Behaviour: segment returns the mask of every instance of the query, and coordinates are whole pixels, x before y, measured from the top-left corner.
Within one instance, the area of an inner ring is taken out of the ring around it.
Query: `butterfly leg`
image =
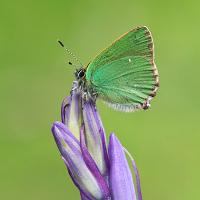
[[[91,99],[94,101],[96,101],[98,94],[96,92],[92,92]]]
[[[82,99],[85,99],[83,100],[88,101],[90,99],[87,92],[85,91],[83,91],[82,94]]]

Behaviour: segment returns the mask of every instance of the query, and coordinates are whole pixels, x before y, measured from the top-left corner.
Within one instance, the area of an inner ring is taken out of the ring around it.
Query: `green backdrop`
[[[60,119],[60,105],[63,98],[69,94],[74,75],[74,69],[66,64],[69,59],[65,52],[58,45],[56,39],[60,38],[69,48],[73,50],[83,63],[87,64],[100,51],[123,33],[139,25],[145,25],[149,27],[154,37],[156,62],[160,76],[160,89],[149,110],[126,114],[115,111],[105,106],[102,102],[98,102],[98,108],[101,114],[107,134],[114,131],[124,145],[134,157],[137,163],[141,177],[142,189],[144,200],[199,200],[200,161],[199,157],[200,149],[199,145],[200,141],[199,113],[200,99],[199,87],[200,61],[200,50],[199,1],[182,1],[174,0],[162,1],[136,0],[110,1],[106,0],[96,1],[90,0],[80,1],[64,0],[52,1],[26,0],[12,1],[1,0],[0,9],[0,111],[1,115],[0,152],[0,199],[31,200],[79,199],[79,193],[68,176],[66,169],[60,157],[50,130],[52,122]]]

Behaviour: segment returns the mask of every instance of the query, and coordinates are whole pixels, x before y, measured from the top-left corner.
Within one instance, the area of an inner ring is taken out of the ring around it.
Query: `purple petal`
[[[136,198],[132,176],[123,148],[117,137],[113,134],[110,135],[109,147],[108,152],[109,152],[110,164],[110,178],[109,176],[110,187],[112,195],[113,200],[136,200]]]
[[[142,200],[142,196],[140,184],[140,179],[138,170],[136,165],[134,159],[132,159],[132,163],[134,170],[134,171],[136,178],[137,191],[138,195],[138,200]]]
[[[84,190],[81,186],[80,188],[80,185],[75,178],[73,172],[70,170],[69,165],[65,159],[64,158],[63,156],[62,158],[67,168],[69,174],[72,180],[75,185],[80,191],[81,197],[83,196],[86,200],[93,200],[93,197],[89,194],[91,193],[87,193],[89,192],[85,190],[84,192]]]
[[[93,101],[89,100],[83,102],[83,118],[85,129],[85,133],[86,145],[90,154],[95,161],[100,171],[103,175],[107,175],[108,170],[109,166],[108,154],[107,153],[105,137],[104,129],[99,115],[96,109],[95,104]]]
[[[82,114],[81,101],[81,97],[80,93],[74,91],[74,92],[71,93],[71,96],[69,96],[64,99],[62,103],[61,110],[61,115],[62,121],[69,129],[75,136],[78,140],[79,138],[80,128],[82,121]]]
[[[82,200],[91,200],[86,196],[84,194],[84,193],[80,193],[81,199]]]
[[[101,174],[96,164],[89,153],[86,146],[85,141],[84,131],[84,127],[81,128],[80,137],[80,142],[83,158],[86,164],[98,182],[99,185],[103,194],[104,198],[105,199],[109,199],[110,195],[109,189],[106,181],[102,175]]]
[[[55,122],[53,125],[52,130],[54,137],[60,152],[71,176],[75,184],[80,190],[82,192],[89,198],[92,199],[102,199],[103,195],[104,195],[102,192],[98,182],[89,169],[85,163],[83,159],[79,141],[77,140],[63,123],[59,122]]]
[[[139,174],[135,161],[131,155],[128,151],[128,150],[124,148],[124,150],[127,154],[131,160],[135,175],[136,179],[136,183],[137,189],[138,200],[142,200],[142,196],[140,183],[140,179]]]
[[[68,123],[70,110],[71,100],[72,99],[71,96],[68,96],[64,98],[61,106],[61,115],[62,123],[66,124],[67,125]]]

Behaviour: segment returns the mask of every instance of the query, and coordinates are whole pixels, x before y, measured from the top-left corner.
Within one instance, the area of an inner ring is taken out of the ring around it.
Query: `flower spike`
[[[72,180],[79,190],[81,199],[84,200],[136,200],[136,195],[131,172],[126,159],[125,152],[128,154],[131,159],[136,177],[136,183],[138,196],[138,200],[142,200],[139,176],[137,168],[133,159],[129,153],[121,144],[117,137],[113,134],[110,135],[108,148],[107,148],[104,128],[94,102],[90,100],[83,99],[78,89],[73,89],[70,96],[65,98],[62,104],[61,111],[61,116],[62,122],[55,122],[52,127],[52,132],[58,148]]]

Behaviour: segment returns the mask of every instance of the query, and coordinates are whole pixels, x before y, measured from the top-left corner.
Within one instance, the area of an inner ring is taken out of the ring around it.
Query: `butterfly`
[[[78,88],[86,99],[91,99],[95,102],[97,98],[101,99],[114,109],[127,112],[130,112],[141,109],[147,109],[150,105],[150,101],[156,94],[159,84],[158,72],[154,60],[154,46],[152,36],[148,28],[144,26],[142,26],[131,30],[123,35],[100,53],[100,54],[95,57],[93,61],[89,63],[86,67],[83,66],[75,72],[76,81],[77,85],[74,89]]]

